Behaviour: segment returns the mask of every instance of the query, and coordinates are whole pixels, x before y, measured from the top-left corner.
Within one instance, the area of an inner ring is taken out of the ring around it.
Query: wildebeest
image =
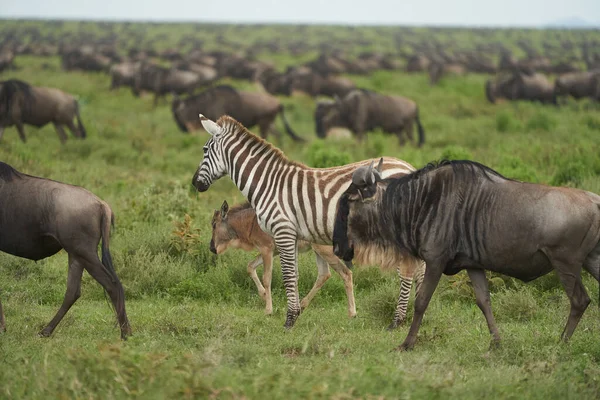
[[[428,68],[428,72],[430,80],[430,85],[436,85],[442,77],[449,74],[458,76],[465,75],[467,71],[463,65],[456,63],[432,62]]]
[[[571,96],[576,99],[579,99],[587,97],[600,101],[600,70],[595,70],[593,71],[576,72],[564,74],[556,78],[555,82],[554,91],[556,96]]]
[[[266,138],[272,131],[280,141],[281,134],[273,125],[276,115],[281,115],[286,132],[294,141],[304,141],[291,128],[286,118],[283,106],[277,98],[267,93],[240,91],[228,85],[219,85],[184,99],[175,98],[172,103],[172,110],[173,116],[179,128],[184,132],[200,129],[202,126],[198,117],[201,112],[209,118],[217,119],[223,115],[229,115],[244,125],[250,127],[258,125],[262,137]]]
[[[68,254],[69,265],[66,293],[62,304],[56,315],[40,333],[41,336],[50,336],[56,327],[80,295],[81,280],[84,269],[97,281],[101,284],[110,297],[117,316],[122,338],[132,333],[125,310],[124,291],[115,271],[109,247],[110,229],[114,221],[114,215],[108,204],[84,188],[21,173],[8,164],[0,161],[0,251],[16,256],[36,261],[49,257],[64,249]],[[98,245],[102,238],[102,262],[98,256]],[[3,325],[4,318],[0,307],[0,325]]]
[[[135,83],[135,79],[136,73],[138,69],[139,63],[137,62],[123,62],[123,63],[112,65],[109,72],[111,77],[111,83],[110,90],[116,89],[122,86],[127,86],[133,88]]]
[[[534,184],[507,179],[492,169],[476,162],[459,160],[432,163],[414,173],[395,179],[381,179],[371,166],[356,170],[353,176],[353,183],[340,198],[334,231],[334,254],[347,260],[352,260],[352,245],[348,240],[355,228],[347,221],[357,214],[370,221],[368,234],[362,234],[377,243],[383,243],[425,260],[427,266],[424,281],[415,303],[415,312],[409,333],[399,350],[407,350],[414,346],[423,315],[442,274],[453,275],[466,268],[473,285],[478,305],[485,317],[494,343],[499,343],[500,337],[491,310],[489,291],[484,270],[500,273],[528,282],[555,270],[570,300],[571,310],[561,338],[566,341],[570,338],[590,301],[581,280],[582,265],[600,283],[600,196],[583,190]]]
[[[379,127],[385,132],[397,135],[400,145],[404,143],[403,133],[405,132],[409,140],[413,140],[413,125],[416,121],[419,136],[418,145],[422,146],[425,141],[425,134],[419,116],[419,108],[413,100],[401,96],[385,95],[362,89],[358,89],[350,92],[342,99],[337,98],[333,101],[321,101],[317,103],[315,114],[316,132],[318,137],[324,138],[328,130],[334,127],[348,128],[357,136],[360,142],[364,137],[365,133]]]
[[[247,265],[248,273],[254,282],[261,298],[266,302],[265,311],[268,315],[272,314],[273,309],[271,293],[271,285],[273,258],[279,254],[273,238],[259,227],[256,213],[248,202],[231,207],[224,201],[220,209],[214,211],[212,222],[212,235],[210,243],[210,251],[216,254],[222,254],[229,248],[239,248],[246,251],[259,250],[259,255]],[[318,277],[309,293],[301,300],[300,305],[302,310],[306,309],[314,297],[331,275],[329,265],[339,274],[343,281],[348,301],[348,314],[350,318],[356,316],[356,311],[352,279],[351,264],[346,265],[334,255],[330,245],[312,244],[306,241],[298,241],[299,252],[305,252],[311,249],[315,252],[318,273]],[[260,265],[264,266],[262,285],[255,271]]]
[[[25,82],[15,79],[0,81],[0,140],[6,127],[16,125],[21,140],[26,143],[26,138],[23,125],[25,124],[42,127],[49,123],[53,123],[62,144],[68,139],[62,125],[67,126],[74,136],[82,139],[86,137],[86,131],[81,120],[78,102],[73,96],[56,88],[32,86]],[[72,122],[76,118],[77,126]]]
[[[503,74],[493,80],[486,81],[485,90],[486,96],[489,102],[495,103],[498,98],[504,98],[508,100],[522,100],[545,103],[556,104],[556,97],[554,91],[554,86],[544,75],[536,73],[530,73],[515,72],[509,75]]]
[[[156,106],[160,97],[170,94],[178,94],[176,95],[186,94],[191,95],[197,89],[211,82],[209,81],[204,81],[202,77],[194,72],[162,67],[158,65],[142,62],[135,68],[137,69],[132,90],[133,94],[137,97],[144,90],[154,93],[153,105]]]

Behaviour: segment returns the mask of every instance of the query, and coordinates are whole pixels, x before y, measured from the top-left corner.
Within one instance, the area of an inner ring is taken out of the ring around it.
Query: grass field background
[[[127,309],[134,336],[121,343],[112,312],[99,285],[84,273],[82,295],[50,338],[39,338],[36,333],[49,322],[63,300],[67,271],[67,255],[63,252],[36,263],[0,253],[0,293],[7,320],[7,332],[0,335],[0,398],[315,398],[500,398],[582,399],[600,397],[600,323],[598,284],[584,272],[584,282],[593,300],[569,344],[558,343],[569,309],[567,297],[553,273],[529,284],[496,277],[492,282],[492,306],[504,341],[500,349],[488,351],[490,339],[485,320],[476,305],[465,273],[442,280],[426,313],[415,350],[404,354],[391,351],[407,335],[408,325],[390,333],[385,329],[391,320],[399,286],[395,274],[381,272],[375,267],[356,268],[354,277],[358,316],[350,321],[346,313],[346,300],[341,279],[334,274],[290,332],[283,329],[286,303],[277,260],[273,281],[274,315],[268,317],[245,268],[254,255],[235,250],[218,257],[209,252],[210,218],[225,199],[232,205],[244,200],[229,178],[219,180],[206,193],[196,193],[190,181],[201,159],[207,133],[182,134],[176,127],[166,101],[153,110],[151,97],[135,99],[127,88],[110,93],[107,74],[61,71],[59,57],[17,56],[19,70],[2,73],[0,79],[19,78],[35,85],[54,86],[77,95],[89,137],[83,141],[71,138],[62,147],[51,124],[39,130],[26,125],[27,144],[20,142],[15,128],[8,128],[0,144],[0,159],[23,172],[86,187],[109,203],[117,216],[111,244],[115,267],[125,289]],[[465,158],[479,161],[510,177],[534,182],[580,187],[600,194],[600,107],[587,101],[557,107],[523,103],[488,104],[484,95],[485,74],[446,78],[432,88],[425,74],[409,74],[399,71],[378,71],[369,76],[350,76],[360,87],[408,96],[418,103],[427,138],[424,147],[399,146],[396,139],[375,131],[361,147],[352,139],[318,140],[314,132],[314,100],[302,95],[282,99],[293,127],[310,144],[298,145],[285,137],[282,147],[288,157],[315,167],[385,155],[401,158],[419,167],[439,158]],[[300,256],[300,293],[305,296],[316,278],[314,255],[305,253]],[[154,34],[166,32],[165,47],[182,33],[177,27],[147,26],[139,29]],[[294,60],[290,55],[269,55],[281,69]],[[253,83],[225,80],[235,86],[257,90]],[[519,31],[511,35],[528,35],[537,41],[544,33]],[[477,42],[477,34],[460,32],[452,34]],[[188,213],[191,225],[182,225]]]

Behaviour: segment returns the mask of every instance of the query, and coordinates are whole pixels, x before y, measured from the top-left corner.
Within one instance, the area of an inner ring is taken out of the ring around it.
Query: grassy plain
[[[194,193],[189,182],[201,158],[206,133],[182,134],[177,129],[166,103],[153,110],[150,98],[135,99],[127,89],[109,93],[109,77],[103,74],[61,71],[59,59],[18,56],[16,61],[21,70],[4,73],[1,78],[18,77],[36,85],[54,86],[78,95],[89,136],[85,141],[71,139],[62,147],[52,126],[37,129],[27,126],[28,144],[20,143],[15,128],[8,128],[0,144],[0,159],[24,172],[84,186],[109,202],[118,217],[110,244],[116,269],[125,287],[128,314],[135,335],[121,343],[112,312],[99,285],[85,273],[81,296],[50,339],[39,338],[36,333],[51,319],[61,303],[65,288],[67,260],[65,252],[36,263],[0,253],[0,295],[5,309],[8,331],[0,336],[0,398],[16,399],[33,398],[338,398],[500,398],[579,399],[600,397],[600,321],[598,284],[587,274],[584,281],[593,301],[569,344],[557,342],[568,313],[568,300],[553,274],[526,285],[506,278],[493,280],[492,304],[504,341],[501,348],[488,352],[489,336],[484,319],[474,301],[465,275],[443,279],[426,314],[415,351],[405,354],[390,351],[404,339],[409,327],[387,332],[399,286],[395,276],[369,266],[354,272],[358,318],[346,318],[344,288],[334,274],[291,331],[284,331],[285,298],[277,263],[273,286],[275,312],[270,318],[263,314],[263,305],[244,267],[254,255],[234,251],[216,258],[209,251],[211,213],[226,199],[231,205],[244,199],[228,178],[220,179],[207,193]],[[446,78],[436,87],[430,87],[426,75],[384,71],[367,76],[353,76],[359,85],[379,91],[406,95],[418,101],[428,141],[422,149],[399,146],[394,138],[375,132],[362,147],[350,139],[318,141],[314,133],[313,100],[302,96],[283,98],[293,127],[311,143],[302,146],[285,139],[282,147],[289,157],[314,166],[326,164],[336,155],[351,161],[382,155],[400,157],[418,167],[441,157],[477,159],[510,177],[537,182],[576,186],[600,193],[600,117],[598,105],[571,102],[560,108],[530,104],[487,104],[483,89],[485,76]],[[304,253],[300,259],[300,293],[306,294],[317,276],[313,256]],[[187,213],[192,220],[184,235],[173,234],[181,225]],[[283,68],[290,58],[272,56]],[[255,87],[249,83],[231,82],[239,87]]]

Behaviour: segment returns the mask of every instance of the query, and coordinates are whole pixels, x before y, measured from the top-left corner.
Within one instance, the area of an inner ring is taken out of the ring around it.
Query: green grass
[[[598,310],[598,284],[585,274],[585,284],[593,301],[569,344],[557,342],[568,313],[568,300],[553,275],[526,285],[509,279],[493,278],[492,304],[504,341],[502,347],[488,353],[489,333],[464,274],[443,279],[426,314],[415,350],[408,353],[391,352],[407,335],[408,326],[387,332],[399,286],[395,276],[372,268],[357,269],[354,274],[358,317],[350,321],[347,316],[343,282],[334,274],[290,332],[283,331],[286,302],[277,263],[273,280],[274,316],[268,317],[244,266],[255,255],[232,251],[217,258],[209,252],[210,217],[225,199],[232,205],[244,199],[228,178],[221,179],[203,194],[193,191],[189,182],[202,156],[206,133],[183,134],[178,131],[166,103],[153,110],[150,98],[135,99],[126,88],[111,94],[107,75],[60,71],[58,59],[20,56],[15,61],[22,69],[2,74],[1,78],[18,77],[34,84],[58,87],[78,96],[89,138],[61,145],[51,125],[38,130],[27,125],[28,144],[20,143],[15,128],[8,128],[0,144],[0,159],[27,173],[84,186],[110,203],[117,217],[111,243],[115,267],[125,287],[127,308],[134,336],[121,343],[112,312],[98,284],[85,274],[82,295],[50,338],[42,339],[36,335],[59,308],[65,290],[67,259],[65,252],[37,263],[0,254],[0,295],[5,309],[8,332],[0,335],[0,398],[286,398],[502,398],[579,399],[600,397],[600,314]],[[380,71],[369,77],[353,77],[361,87],[404,95],[417,100],[427,139],[424,148],[400,147],[396,138],[378,132],[360,146],[353,140],[318,141],[314,132],[314,101],[305,96],[284,98],[292,127],[312,143],[301,146],[284,137],[283,148],[289,157],[314,166],[384,155],[403,158],[418,168],[440,157],[469,158],[487,164],[510,177],[543,183],[563,184],[600,192],[600,172],[597,106],[555,107],[536,104],[489,104],[484,96],[485,76],[448,77],[439,87],[430,87],[425,74]],[[316,278],[315,257],[308,253],[300,256],[300,294],[306,294]],[[184,242],[172,233],[188,214],[190,234]],[[283,56],[273,58],[282,69],[292,59]],[[148,27],[154,34],[177,31]],[[229,81],[238,87],[254,87],[247,83]],[[504,34],[518,37],[526,33],[508,31]],[[44,62],[56,69],[41,69]],[[525,32],[535,39],[539,32]]]

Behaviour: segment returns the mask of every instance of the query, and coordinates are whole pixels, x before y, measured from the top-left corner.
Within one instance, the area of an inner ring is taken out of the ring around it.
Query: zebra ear
[[[216,123],[200,114],[199,113],[199,117],[202,124],[205,130],[212,136],[218,136],[221,132],[221,128]]]

